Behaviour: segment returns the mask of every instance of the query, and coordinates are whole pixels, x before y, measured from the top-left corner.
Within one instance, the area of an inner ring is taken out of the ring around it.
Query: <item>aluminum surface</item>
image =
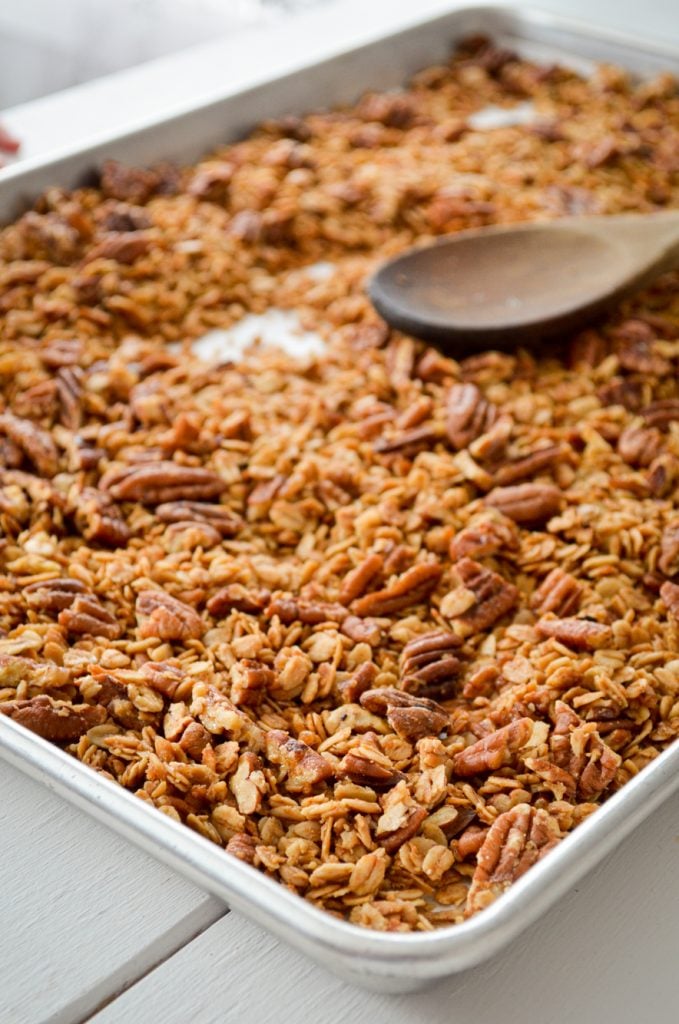
[[[390,992],[414,990],[431,980],[475,965],[494,955],[557,900],[679,786],[679,742],[665,751],[490,907],[461,925],[415,934],[384,934],[361,929],[332,917],[236,859],[186,827],[176,823],[42,739],[0,715],[0,755],[216,896],[345,978],[364,986]],[[107,155],[139,163],[165,158],[190,160],[265,118],[307,109],[309,95],[314,97],[313,107],[351,101],[365,89],[395,87],[418,69],[443,59],[455,37],[482,30],[534,59],[557,60],[586,71],[594,59],[620,64],[639,76],[679,68],[679,51],[542,13],[477,6],[417,23],[416,15],[403,29],[365,42],[347,53],[328,53],[328,58],[242,92],[214,96],[194,111],[181,111],[118,137],[102,139],[87,148],[20,165],[4,173],[0,186],[0,217],[10,217],[48,185],[71,186],[84,178]]]

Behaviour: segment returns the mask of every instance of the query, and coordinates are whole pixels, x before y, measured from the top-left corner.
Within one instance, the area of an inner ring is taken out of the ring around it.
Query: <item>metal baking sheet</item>
[[[580,879],[679,786],[679,743],[675,743],[610,799],[492,905],[465,923],[419,934],[385,934],[362,929],[331,916],[233,857],[226,857],[222,849],[139,801],[130,793],[4,716],[0,716],[0,756],[184,875],[340,975],[362,986],[390,992],[413,991],[434,979],[477,965],[500,951]],[[642,77],[664,70],[679,70],[679,51],[596,29],[583,23],[535,11],[514,11],[490,6],[459,9],[418,23],[416,16],[393,32],[313,64],[301,64],[294,73],[253,86],[244,92],[216,95],[192,111],[184,110],[120,136],[102,139],[90,147],[8,169],[0,185],[0,217],[12,217],[43,188],[53,185],[69,187],[86,178],[103,158],[111,156],[139,164],[165,158],[185,161],[240,135],[263,118],[307,110],[312,95],[314,108],[355,99],[364,89],[398,87],[416,70],[444,59],[456,37],[481,30],[529,57],[560,62],[586,72],[595,61],[613,62]]]

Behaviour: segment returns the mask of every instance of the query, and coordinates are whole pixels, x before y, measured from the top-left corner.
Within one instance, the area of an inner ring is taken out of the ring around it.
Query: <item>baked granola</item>
[[[147,802],[324,909],[362,926],[391,931],[430,930],[481,910],[676,738],[679,725],[679,297],[674,274],[622,304],[606,321],[548,352],[487,353],[457,360],[387,328],[370,307],[364,282],[380,261],[415,242],[474,226],[577,214],[668,208],[679,200],[679,95],[669,75],[636,84],[621,70],[603,66],[588,80],[565,68],[539,66],[477,37],[464,43],[448,64],[426,69],[403,92],[366,94],[352,107],[271,122],[192,167],[136,169],[108,161],[96,187],[50,191],[0,235],[0,558],[0,710]],[[191,347],[198,338],[273,307],[293,311],[327,342],[324,355],[301,360],[257,345],[236,362],[206,363]],[[537,108],[534,123],[475,129],[472,114],[488,104],[508,107],[529,99]]]

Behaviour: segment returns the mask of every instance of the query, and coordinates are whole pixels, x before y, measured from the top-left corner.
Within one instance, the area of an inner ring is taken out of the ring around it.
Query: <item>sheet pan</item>
[[[184,875],[340,975],[362,986],[389,992],[411,991],[443,976],[471,967],[495,955],[581,878],[679,786],[679,742],[665,751],[490,907],[466,923],[422,934],[384,934],[361,929],[330,916],[144,803],[42,739],[0,715],[0,756]],[[355,99],[364,89],[397,87],[415,70],[444,59],[456,37],[482,30],[527,56],[557,61],[586,70],[597,60],[621,64],[640,77],[664,70],[679,70],[679,51],[535,11],[514,11],[496,6],[459,9],[418,22],[416,14],[398,30],[366,41],[349,51],[328,54],[321,62],[305,65],[279,79],[254,84],[245,91],[212,96],[194,110],[179,110],[126,134],[98,140],[90,147],[8,169],[0,181],[0,217],[10,218],[49,185],[71,186],[84,179],[108,155],[139,164],[165,158],[185,161],[242,134],[261,119]]]

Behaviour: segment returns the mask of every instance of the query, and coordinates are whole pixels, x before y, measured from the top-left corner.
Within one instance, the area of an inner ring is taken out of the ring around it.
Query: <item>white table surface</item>
[[[504,953],[487,964],[411,996],[369,994],[331,976],[0,759],[0,1024],[75,1024],[89,1019],[97,1024],[218,1024],[270,1024],[291,1021],[337,1024],[603,1024],[675,1024],[679,1019],[679,794],[667,801],[605,862]],[[25,141],[29,155],[46,152],[58,145],[66,124],[85,138],[101,124],[102,111],[121,119],[126,105],[120,98],[136,94],[142,114],[176,94],[177,82],[197,96],[217,74],[238,77],[244,69],[245,36],[238,44],[230,38],[122,75],[117,82],[103,81],[11,110],[4,119]],[[679,13],[675,0],[540,0],[539,6],[679,44]],[[376,25],[413,6],[410,0],[336,0],[310,17],[327,19],[329,31],[339,32],[357,16]],[[270,61],[276,50],[276,26],[261,30],[257,46],[251,38],[248,60]],[[417,10],[439,10],[451,5],[440,0],[419,0]]]

